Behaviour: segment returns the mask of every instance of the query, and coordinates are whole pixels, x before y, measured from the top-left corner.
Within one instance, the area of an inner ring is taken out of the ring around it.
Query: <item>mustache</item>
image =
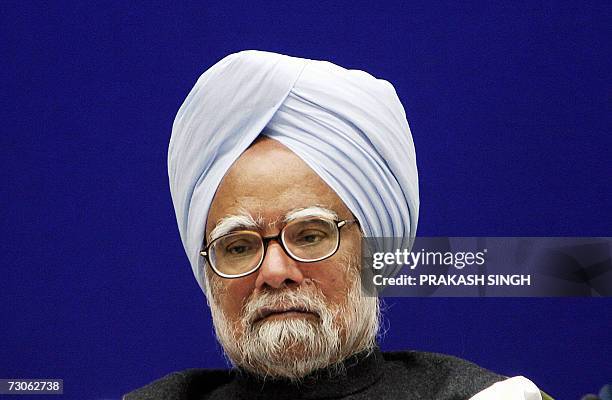
[[[289,289],[277,289],[261,292],[247,301],[243,309],[243,321],[246,326],[252,327],[255,323],[272,314],[277,313],[293,311],[313,314],[319,318],[325,313],[330,312],[326,303],[325,303],[323,294],[318,290]]]

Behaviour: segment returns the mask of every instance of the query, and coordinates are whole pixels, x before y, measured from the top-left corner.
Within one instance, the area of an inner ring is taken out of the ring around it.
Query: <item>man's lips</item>
[[[264,307],[259,310],[255,316],[252,322],[255,323],[269,317],[279,315],[279,316],[293,314],[293,313],[298,314],[310,315],[311,316],[318,317],[318,314],[312,311],[299,307],[274,308],[268,307]]]

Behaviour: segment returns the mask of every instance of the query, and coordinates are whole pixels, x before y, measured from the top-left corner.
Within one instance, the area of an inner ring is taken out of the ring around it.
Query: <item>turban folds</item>
[[[203,259],[199,254],[203,243],[208,212],[216,190],[228,169],[259,135],[264,135],[280,142],[291,150],[315,171],[338,195],[357,218],[366,237],[415,237],[419,205],[417,169],[414,146],[404,110],[392,85],[363,71],[348,70],[328,62],[309,60],[260,51],[243,51],[224,58],[202,74],[180,108],[174,122],[169,146],[168,165],[170,188],[181,238],[195,276],[201,287],[205,287]]]

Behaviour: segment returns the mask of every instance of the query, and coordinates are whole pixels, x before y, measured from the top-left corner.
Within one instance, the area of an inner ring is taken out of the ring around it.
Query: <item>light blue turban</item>
[[[359,70],[348,70],[328,62],[309,60],[260,51],[243,51],[224,58],[202,74],[180,108],[174,122],[169,146],[168,165],[170,188],[181,238],[195,276],[201,287],[205,289],[204,260],[199,254],[203,243],[208,212],[217,188],[228,169],[259,135],[265,135],[282,143],[312,168],[338,195],[357,218],[366,237],[415,237],[419,208],[418,179],[414,145],[404,110],[392,85]]]

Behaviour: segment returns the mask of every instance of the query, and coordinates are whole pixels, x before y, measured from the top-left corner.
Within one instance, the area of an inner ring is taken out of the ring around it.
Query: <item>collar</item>
[[[300,399],[320,399],[341,397],[359,392],[376,383],[381,377],[383,372],[382,367],[384,360],[379,348],[375,347],[371,352],[367,351],[353,355],[342,362],[344,368],[340,369],[341,373],[333,374],[327,369],[318,370],[307,376],[299,383],[294,383],[284,379],[264,379],[258,376],[242,371],[237,371],[236,378],[233,382],[234,389],[244,398],[263,398],[267,400],[276,399],[294,399],[298,391]]]

